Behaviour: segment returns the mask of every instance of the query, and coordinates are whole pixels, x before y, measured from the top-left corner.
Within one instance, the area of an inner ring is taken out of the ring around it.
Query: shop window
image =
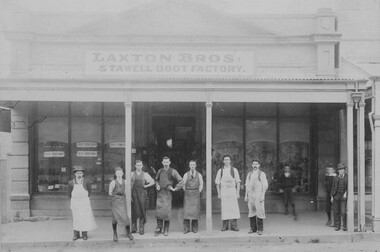
[[[279,104],[279,116],[282,117],[302,117],[309,116],[310,114],[310,106],[309,104],[293,103],[283,103]]]
[[[37,140],[38,144],[37,157],[38,161],[37,174],[37,188],[38,192],[67,191],[67,184],[70,178],[71,178],[69,166],[68,141],[68,103],[39,102],[37,106],[39,117],[47,117],[38,124],[38,138]]]
[[[242,117],[244,112],[243,105],[245,104],[241,103],[222,103],[218,102],[213,104],[213,116],[218,117],[222,116],[237,117]]]
[[[305,192],[309,191],[310,176],[309,169],[309,161],[310,139],[310,125],[309,118],[280,118],[279,141],[279,162],[281,166],[280,169],[285,164],[290,164],[293,171],[297,178],[297,185],[296,190],[299,192]]]
[[[246,120],[246,165],[248,170],[251,170],[251,164],[253,159],[260,160],[261,164],[261,168],[266,174],[268,181],[268,191],[272,191],[276,190],[276,185],[274,179],[277,169],[277,122],[276,118],[257,118],[253,119]]]
[[[73,117],[71,124],[72,133],[71,134],[71,154],[72,166],[82,166],[85,170],[85,176],[90,179],[93,192],[98,192],[102,191],[103,182],[102,167],[102,157],[101,134],[101,118],[90,116],[88,117]],[[77,104],[73,103],[71,108],[75,108]],[[96,113],[92,107],[89,111]],[[81,112],[78,109],[79,115]]]

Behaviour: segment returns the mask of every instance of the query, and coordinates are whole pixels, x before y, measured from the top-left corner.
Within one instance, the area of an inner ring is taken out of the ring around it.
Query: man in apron
[[[258,231],[258,234],[261,235],[263,231],[263,219],[266,218],[264,202],[265,198],[265,193],[268,188],[268,182],[265,173],[259,169],[260,167],[260,162],[257,160],[252,160],[252,170],[247,174],[245,186],[246,186],[245,200],[248,204],[249,212],[248,216],[250,221],[250,227],[249,234],[254,233]]]
[[[121,167],[117,167],[115,170],[115,174],[116,178],[110,183],[109,188],[109,195],[112,196],[111,205],[112,215],[113,239],[116,243],[118,241],[117,228],[117,224],[125,228],[125,232],[127,237],[131,240],[133,240],[133,236],[130,229],[130,223],[127,212],[126,191],[126,182],[123,178],[124,173]]]
[[[146,222],[146,209],[147,193],[146,188],[153,186],[155,182],[150,175],[146,172],[142,171],[143,165],[142,160],[137,160],[135,165],[136,171],[132,172],[131,178],[132,198],[132,233],[137,233],[137,219],[139,219],[139,231],[140,235],[144,235],[144,226]]]
[[[203,188],[203,179],[201,174],[195,170],[197,165],[195,160],[191,160],[189,163],[189,168],[190,168],[189,172],[185,173],[183,178],[184,190],[184,222],[183,220],[184,228],[184,234],[189,233],[190,231],[190,221],[192,221],[191,226],[191,231],[197,234],[198,228],[198,223],[200,208],[200,194]]]
[[[224,167],[218,170],[215,181],[218,193],[218,198],[222,199],[221,200],[221,218],[223,221],[223,226],[221,231],[225,231],[229,229],[229,223],[231,231],[239,231],[237,225],[237,221],[240,217],[240,213],[239,208],[238,201],[240,189],[240,184],[241,180],[237,169],[231,166],[231,158],[229,155],[225,155],[223,158]]]
[[[172,204],[172,192],[179,190],[183,186],[183,182],[182,178],[175,169],[171,168],[170,165],[171,163],[169,157],[165,156],[162,161],[163,167],[157,172],[156,179],[157,200],[156,203],[156,211],[157,227],[155,231],[155,236],[158,236],[164,228],[164,235],[167,236],[168,234],[171,214]],[[175,179],[177,182],[176,188],[173,188],[173,183]]]
[[[91,193],[91,182],[83,177],[84,173],[84,169],[80,166],[74,166],[73,173],[74,171],[75,178],[68,183],[68,195],[70,199],[70,207],[72,211],[74,235],[73,239],[74,241],[80,238],[80,232],[82,232],[82,236],[84,240],[88,239],[88,232],[96,228],[96,224],[91,206],[89,197]]]

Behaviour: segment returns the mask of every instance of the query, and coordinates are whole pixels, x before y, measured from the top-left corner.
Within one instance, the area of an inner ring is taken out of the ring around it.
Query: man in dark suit
[[[343,219],[343,231],[347,231],[347,212],[346,214],[347,198],[348,177],[345,173],[345,165],[341,163],[337,164],[338,176],[334,176],[331,192],[331,201],[333,204],[335,231],[339,231],[341,226],[341,219]]]
[[[285,207],[285,213],[283,214],[287,215],[289,214],[288,209],[289,202],[291,206],[293,211],[293,215],[296,219],[297,217],[295,208],[294,197],[293,193],[295,192],[296,183],[296,179],[295,174],[291,173],[291,169],[289,164],[285,164],[283,169],[283,173],[280,175],[278,180],[279,184],[279,192],[283,194],[284,201]]]

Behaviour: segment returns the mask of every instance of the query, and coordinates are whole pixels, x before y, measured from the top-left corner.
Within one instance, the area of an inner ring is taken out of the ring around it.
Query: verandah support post
[[[206,102],[206,186],[207,184],[206,193],[206,234],[211,236],[212,232],[212,106],[213,106],[212,102]]]
[[[125,177],[127,182],[126,185],[126,191],[127,211],[129,220],[131,221],[131,182],[130,184],[131,179],[131,175],[132,155],[132,102],[126,102],[124,103],[125,109]]]
[[[374,109],[373,122],[374,130],[372,139],[374,144],[375,149],[373,157],[373,164],[374,168],[373,169],[374,173],[372,174],[373,186],[372,190],[373,198],[373,203],[374,209],[372,210],[373,214],[373,231],[380,234],[380,173],[379,169],[380,161],[380,92],[378,92],[380,85],[380,79],[376,78],[373,82],[373,96],[374,94],[373,105]]]
[[[359,151],[358,154],[359,165],[358,168],[359,181],[358,186],[358,209],[359,215],[358,217],[359,223],[358,227],[361,232],[365,231],[365,133],[364,122],[365,118],[364,113],[365,113],[365,109],[364,96],[359,104],[359,113],[357,125],[359,138],[359,142],[357,143]]]
[[[353,130],[353,112],[354,104],[351,100],[347,104],[347,161],[348,189],[347,212],[347,226],[348,232],[354,232],[354,189],[353,191],[354,184],[354,180],[353,176],[354,174],[353,170],[354,166],[353,145],[354,140],[353,135],[354,131]]]

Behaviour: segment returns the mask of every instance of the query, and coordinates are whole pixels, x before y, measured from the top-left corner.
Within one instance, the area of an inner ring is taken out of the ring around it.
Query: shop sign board
[[[77,157],[97,157],[98,153],[97,151],[77,151]]]
[[[113,142],[109,144],[110,148],[125,148],[125,142]]]
[[[66,156],[65,155],[64,151],[45,151],[44,154],[44,158],[62,157]]]
[[[77,148],[95,148],[97,147],[97,143],[95,142],[77,142]]]
[[[254,72],[254,54],[252,50],[214,50],[170,50],[155,51],[151,50],[121,51],[89,50],[85,51],[85,74],[99,76],[113,76],[118,77],[122,76],[139,77],[206,77],[244,77],[253,76]]]

